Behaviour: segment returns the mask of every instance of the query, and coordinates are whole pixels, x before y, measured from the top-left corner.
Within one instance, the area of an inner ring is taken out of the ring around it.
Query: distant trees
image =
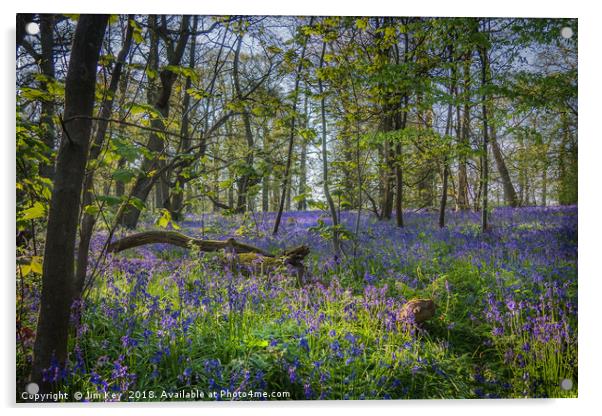
[[[165,120],[169,117],[170,105],[170,100],[177,75],[173,68],[179,66],[183,56],[190,33],[190,16],[183,16],[179,30],[175,39],[169,35],[166,18],[162,16],[160,27],[156,16],[151,16],[149,26],[152,32],[150,58],[151,79],[158,77],[159,84],[156,90],[149,89],[148,100],[153,110],[150,126],[154,129],[150,132],[147,147],[152,153],[144,157],[142,164],[142,171],[135,180],[131,193],[131,197],[138,201],[145,202],[154,185],[156,185],[158,197],[157,201],[162,209],[168,202],[168,194],[165,159],[163,155],[166,149],[166,137],[161,133],[165,128]],[[136,228],[141,210],[138,206],[131,204],[124,210],[120,221],[123,226],[130,228]],[[159,36],[164,40],[167,52],[167,66],[159,71],[158,60]]]
[[[109,23],[117,29],[105,42],[106,52],[98,62],[102,68],[98,116],[93,115],[95,137],[85,186],[80,247],[83,251],[98,219],[104,228],[136,227],[141,216],[155,220],[168,214],[172,220],[181,220],[187,213],[211,208],[238,214],[257,209],[277,211],[273,232],[277,232],[285,208],[310,209],[322,206],[324,182],[319,162],[321,151],[321,100],[317,82],[323,83],[328,128],[327,141],[331,199],[336,210],[372,210],[378,217],[404,226],[403,209],[439,209],[443,225],[445,208],[484,210],[490,204],[522,205],[576,202],[577,164],[576,39],[561,39],[558,34],[562,25],[575,26],[572,20],[551,19],[399,18],[387,17],[353,18],[330,17],[309,19],[258,17],[122,16]],[[51,178],[56,154],[56,134],[64,70],[54,34],[61,32],[61,43],[73,36],[72,22],[62,15],[22,16],[21,21],[39,20],[42,29],[38,39],[24,35],[19,44],[21,108],[39,122],[39,136],[45,158],[37,168],[41,178]],[[323,36],[318,27],[327,27],[331,37],[324,52],[324,68],[316,79]],[[269,28],[272,21],[289,30],[288,36]],[[20,165],[20,178],[31,175],[27,160]],[[37,75],[28,77],[32,63],[40,66]],[[22,210],[28,209],[37,197],[26,198]],[[84,258],[78,267],[79,281],[84,273]]]

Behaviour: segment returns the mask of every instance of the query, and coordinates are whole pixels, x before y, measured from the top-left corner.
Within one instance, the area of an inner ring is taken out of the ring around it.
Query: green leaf
[[[154,119],[161,119],[162,115],[152,106],[153,105],[134,103],[133,102],[129,104],[129,110],[132,115],[147,114]]]
[[[266,48],[268,52],[272,53],[273,54],[279,54],[283,52],[282,49],[276,46],[272,45],[271,45]]]
[[[169,65],[164,68],[176,74],[189,78],[194,82],[198,82],[199,78],[199,76],[197,72],[192,68],[185,67],[172,65]]]
[[[28,263],[19,264],[20,273],[24,276],[28,275],[31,272],[41,275],[43,272],[43,257],[39,256],[32,256]]]
[[[130,170],[126,169],[117,169],[112,175],[113,179],[114,179],[119,182],[126,184],[130,182],[135,176],[135,173]]]
[[[121,198],[116,197],[108,195],[100,195],[96,198],[100,201],[105,203],[109,206],[114,206],[120,203],[121,202]]]
[[[130,24],[133,29],[132,35],[134,42],[138,44],[143,43],[144,39],[142,35],[142,30],[136,21],[132,19],[131,21],[130,19]]]
[[[171,216],[168,210],[164,209],[163,208],[162,213],[162,214],[158,219],[156,223],[159,227],[164,228],[168,226],[171,219]]]
[[[27,209],[22,212],[21,220],[30,220],[43,217],[46,215],[46,210],[44,206],[41,202],[37,201],[38,202],[35,202],[33,206]]]
[[[130,205],[140,210],[143,210],[145,207],[146,206],[144,202],[140,199],[132,196],[129,202]]]
[[[255,347],[264,348],[268,346],[269,344],[270,343],[266,340],[255,339],[251,339],[249,340],[245,340],[245,342],[246,346],[251,348]]]
[[[368,23],[367,18],[363,18],[359,19],[356,19],[355,24],[356,28],[357,28],[361,30],[365,30],[367,27]]]
[[[88,215],[93,216],[97,214],[100,210],[100,209],[97,205],[91,204],[84,207],[84,212]]]
[[[31,270],[33,273],[41,275],[43,270],[43,258],[40,256],[34,256],[31,258],[31,262],[30,264]]]
[[[206,91],[202,89],[196,88],[190,88],[186,89],[186,91],[191,97],[197,99],[197,100],[205,98],[210,97],[210,94]]]
[[[121,138],[117,138],[113,140],[114,150],[117,154],[125,159],[129,162],[134,162],[139,155],[139,151],[137,147],[127,142]]]
[[[52,95],[47,92],[40,89],[26,87],[22,87],[19,91],[20,96],[26,99],[32,100],[49,101],[53,99]]]
[[[30,264],[27,264],[23,265],[19,265],[20,273],[24,276],[26,276],[31,270],[31,266]]]

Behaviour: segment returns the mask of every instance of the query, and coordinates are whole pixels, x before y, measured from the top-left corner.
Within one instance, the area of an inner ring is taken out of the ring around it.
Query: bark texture
[[[91,118],[95,97],[96,75],[98,60],[102,42],[109,15],[84,15],[80,16],[75,32],[65,86],[65,115],[63,139],[58,153],[54,184],[48,220],[44,257],[42,291],[31,378],[38,384],[42,392],[49,391],[52,387],[49,379],[43,375],[44,370],[54,365],[62,366],[66,359],[70,311],[73,299],[74,261],[75,244],[81,193],[89,147],[91,128]]]

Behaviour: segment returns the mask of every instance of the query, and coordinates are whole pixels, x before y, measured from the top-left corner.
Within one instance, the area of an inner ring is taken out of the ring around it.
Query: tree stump
[[[398,319],[403,322],[411,324],[420,324],[434,317],[436,309],[435,302],[431,299],[426,299],[416,298],[408,301],[402,308],[398,316]]]

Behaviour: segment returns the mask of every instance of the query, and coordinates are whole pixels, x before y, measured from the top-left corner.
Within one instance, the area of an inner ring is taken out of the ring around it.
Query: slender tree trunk
[[[220,186],[220,170],[217,169],[217,161],[214,161],[214,171],[213,184],[214,200],[212,200],[212,208],[213,212],[217,212],[219,211],[219,207],[217,203],[215,202],[220,200],[220,195],[221,191]]]
[[[96,74],[99,55],[109,15],[81,14],[75,32],[65,84],[64,134],[57,158],[55,177],[48,220],[43,268],[42,290],[31,377],[40,387],[41,392],[51,391],[51,381],[44,377],[44,370],[56,365],[63,366],[67,357],[67,347],[70,311],[73,302],[75,244],[82,187],[84,179],[92,123],[91,119],[95,98]]]
[[[360,224],[361,220],[363,204],[362,194],[363,184],[363,180],[361,160],[361,134],[359,117],[357,116],[355,126],[356,145],[355,154],[356,171],[357,183],[357,212],[355,226],[354,256],[357,256],[357,251],[359,239]],[[357,97],[355,94],[355,87],[354,89],[354,95],[357,105]]]
[[[303,45],[297,70],[294,89],[293,100],[291,124],[287,154],[287,158],[282,186],[281,197],[279,203],[279,208],[276,217],[272,233],[275,236],[278,232],[285,204],[287,188],[290,180],[290,174],[294,144],[296,118],[295,113],[296,113],[300,80],[303,66],[303,62],[305,55],[308,37],[306,35]],[[311,26],[313,20],[313,16],[310,20],[309,25]]]
[[[463,68],[463,73],[464,79],[463,84],[464,100],[462,124],[462,129],[460,143],[458,178],[458,183],[457,202],[459,210],[464,210],[469,208],[468,182],[467,165],[467,155],[470,145],[469,139],[470,119],[470,73],[471,53],[466,53]]]
[[[262,211],[267,213],[270,209],[270,179],[271,177],[269,169],[263,172],[262,181]],[[262,143],[264,154],[268,154],[269,140],[269,128],[266,124],[263,129],[263,143]]]
[[[497,136],[495,126],[491,125],[490,128],[490,139],[492,151],[503,186],[504,198],[505,203],[512,207],[517,207],[519,204],[515,190],[511,180],[510,175],[504,160],[503,155],[497,140]]]
[[[126,57],[131,47],[133,32],[133,28],[130,22],[133,20],[134,16],[130,15],[127,22],[127,28],[122,48],[118,54],[113,71],[106,97],[101,106],[100,115],[96,130],[94,139],[91,145],[88,160],[97,160],[103,147],[108,126],[108,121],[111,117],[114,99],[119,83]],[[80,228],[80,238],[78,249],[77,265],[75,279],[75,296],[78,297],[83,289],[87,272],[89,253],[89,247],[92,234],[96,219],[94,215],[83,212]],[[82,208],[92,204],[94,200],[93,194],[94,174],[94,170],[90,170],[85,176],[83,187]]]
[[[238,191],[236,208],[236,212],[241,213],[246,211],[248,207],[248,189],[256,183],[256,179],[252,177],[254,157],[254,139],[251,125],[250,112],[245,108],[242,112],[242,117],[247,147],[245,159],[245,171],[240,177],[237,182],[238,186]],[[240,81],[239,67],[240,65],[240,52],[242,44],[243,36],[241,33],[238,40],[234,58],[233,69],[233,82],[236,96],[238,100],[242,101],[243,97]]]
[[[292,184],[292,180],[289,180],[289,181],[286,194],[286,199],[285,210],[287,211],[291,211],[292,207],[292,188],[293,188]]]
[[[518,153],[517,159],[518,171],[518,195],[519,205],[523,206],[526,205],[525,196],[525,181],[526,175],[524,167],[524,136],[522,133],[517,134]]]
[[[547,164],[543,166],[542,179],[542,206],[547,206],[548,181],[548,177],[547,172],[548,168]]]
[[[307,209],[306,195],[307,187],[307,144],[304,140],[301,145],[300,170],[299,182],[298,193],[301,197],[298,202],[297,206],[297,210],[302,211]]]
[[[117,181],[115,185],[115,196],[119,198],[123,197],[125,193],[125,185],[122,181]],[[126,166],[126,159],[122,156],[118,161],[117,165],[117,169],[124,169]]]
[[[488,123],[487,98],[487,94],[483,91],[482,98],[483,132],[482,155],[482,174],[481,178],[482,188],[482,208],[481,227],[483,232],[487,231],[488,227],[488,183],[489,179],[488,164]],[[486,48],[480,47],[482,86],[485,87],[488,85],[487,72],[488,74],[488,58]]]
[[[303,196],[302,197],[297,204],[297,208],[299,211],[303,211],[307,209],[306,195],[307,189],[307,141],[304,137],[301,143],[300,170],[299,181],[298,194]],[[308,94],[304,94],[304,128],[308,128]]]
[[[381,185],[381,219],[388,220],[392,219],[392,214],[394,203],[394,196],[393,192],[396,178],[395,171],[395,147],[393,141],[389,138],[385,138],[380,150],[381,160],[381,168],[379,173]],[[382,132],[386,134],[393,131],[395,128],[394,114],[398,111],[393,93],[388,91],[385,83],[379,83],[379,88],[382,92],[380,98],[383,100],[381,121],[382,125]],[[376,36],[377,57],[383,67],[391,63],[392,53],[392,46],[385,42],[383,32],[377,32]],[[391,19],[384,17],[382,20],[382,28],[391,27]],[[381,26],[381,22],[379,18],[375,18],[375,23],[378,30]]]
[[[388,139],[386,139],[383,145],[383,150],[384,166],[382,179],[383,183],[383,192],[381,205],[382,219],[389,220],[392,218],[393,204],[393,195],[395,168],[394,147],[392,142]],[[393,118],[390,114],[391,110],[390,106],[386,106],[383,122],[383,133],[394,131]]]
[[[129,69],[125,75],[120,77],[119,88],[119,120],[125,120],[127,113],[125,106],[128,85]],[[115,196],[119,197],[123,197],[125,194],[125,183],[121,181],[116,181],[115,188]],[[122,169],[126,168],[127,164],[127,159],[122,156],[118,161],[117,165],[117,169]],[[117,126],[118,136],[121,137],[125,137],[125,127],[122,123]],[[130,58],[130,64],[131,62],[131,56]]]
[[[326,123],[325,100],[322,78],[318,78],[318,84],[320,97],[321,123],[322,154],[323,164],[323,187],[325,196],[330,210],[333,227],[333,247],[335,256],[340,256],[340,249],[338,227],[339,226],[338,217],[332,197],[330,193],[328,170],[328,159],[327,144]],[[320,69],[323,68],[324,62],[324,56],[327,43],[323,42],[319,65]]]
[[[570,122],[566,111],[560,114],[562,134],[558,154],[559,152],[558,164],[559,162],[559,186],[558,199],[560,204],[564,205],[577,203],[578,199],[578,180],[577,157],[577,143],[572,134],[570,128]]]
[[[147,147],[155,155],[143,158],[141,173],[137,178],[132,188],[131,197],[140,201],[145,202],[154,185],[159,182],[160,190],[161,206],[165,206],[166,198],[167,180],[165,172],[149,176],[149,172],[160,170],[165,166],[165,161],[160,156],[165,150],[164,136],[153,131],[150,135]],[[181,23],[178,42],[168,60],[168,66],[161,71],[159,75],[161,83],[161,87],[153,103],[153,108],[163,117],[151,119],[151,127],[160,130],[166,130],[163,120],[168,118],[169,112],[169,102],[177,75],[168,67],[180,65],[190,33],[189,28],[190,16],[184,15]],[[141,210],[131,204],[126,207],[119,221],[121,225],[131,229],[136,228]],[[158,39],[156,24],[151,23],[151,34],[154,33],[155,39],[151,39],[151,47],[155,46],[158,52]],[[153,66],[158,67],[158,55],[157,51],[152,59],[157,61]],[[156,15],[151,17],[156,19]]]
[[[419,207],[431,208],[435,206],[435,193],[434,188],[435,180],[435,176],[437,160],[434,156],[426,156],[418,172],[420,179],[417,185],[419,198]],[[425,122],[418,127],[421,129],[432,130],[433,120],[433,112],[431,107],[430,109],[420,111],[419,114],[418,119]],[[422,94],[417,94],[417,107],[421,108],[423,99]]]
[[[229,208],[233,207],[234,205],[234,187],[232,186],[230,186],[228,190],[228,204]],[[232,177],[232,174],[231,175]]]
[[[403,170],[401,164],[402,151],[402,147],[400,143],[396,143],[396,151],[397,157],[395,170],[396,182],[395,206],[396,216],[396,223],[397,227],[404,227],[402,201],[403,203]]]
[[[442,193],[440,202],[439,217],[439,227],[442,228],[445,226],[445,213],[447,201],[448,190],[449,168],[449,164],[448,157],[446,154],[443,159],[443,172],[442,189]]]
[[[444,154],[443,159],[443,169],[442,190],[439,213],[439,227],[442,228],[445,226],[445,212],[447,203],[449,171],[449,158],[447,154]],[[451,63],[449,94],[453,96],[456,90],[456,70],[454,58],[453,46],[450,46],[450,65]],[[450,136],[451,132],[453,112],[452,113],[453,108],[451,100],[448,106],[445,134],[445,141]]]
[[[189,114],[190,108],[190,95],[188,91],[192,86],[192,82],[191,77],[187,77],[185,82],[184,95],[182,106],[182,119],[180,131],[181,138],[180,148],[180,152],[189,152],[191,145],[191,141],[189,137],[189,132],[190,118]],[[172,218],[176,220],[180,220],[184,217],[182,213],[184,200],[184,191],[185,177],[178,171],[176,178],[176,188],[172,190],[169,201],[169,210]],[[189,67],[191,70],[195,70],[196,36],[192,36],[190,44]],[[198,16],[194,16],[192,26],[193,32],[196,32],[198,25]]]
[[[396,163],[395,167],[396,185],[395,207],[396,215],[396,223],[397,227],[404,227],[403,214],[403,209],[402,205],[403,201],[403,171],[402,160],[403,156],[401,143],[398,139],[396,146]],[[403,97],[402,101],[403,109],[402,109],[396,113],[396,121],[395,126],[396,130],[402,130],[406,128],[407,122],[409,97],[407,91]],[[404,63],[407,65],[408,60],[409,38],[407,31],[404,35]],[[399,63],[399,57],[397,53],[397,63]]]

